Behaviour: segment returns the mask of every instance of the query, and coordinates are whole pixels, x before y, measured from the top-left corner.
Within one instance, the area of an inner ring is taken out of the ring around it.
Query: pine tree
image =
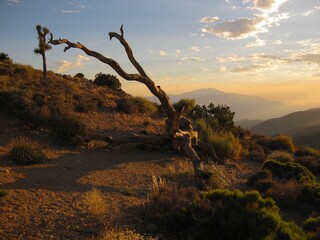
[[[36,54],[40,54],[42,56],[43,64],[43,80],[47,79],[46,78],[47,67],[46,64],[46,58],[45,53],[46,51],[51,49],[51,46],[47,43],[46,42],[46,35],[50,33],[49,29],[46,28],[41,26],[42,25],[37,25],[36,28],[38,35],[39,42],[38,47],[39,48],[34,49],[34,53]]]

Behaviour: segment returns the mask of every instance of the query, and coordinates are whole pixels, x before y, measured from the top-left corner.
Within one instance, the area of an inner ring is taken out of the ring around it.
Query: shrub
[[[302,188],[302,184],[293,179],[290,180],[279,184],[278,184],[271,188],[267,191],[268,196],[270,196],[274,199],[280,204],[281,203],[288,208],[288,207],[293,206],[297,207],[296,206],[292,204],[299,200],[301,196]]]
[[[142,235],[133,230],[127,229],[124,230],[120,229],[109,229],[107,230],[106,230],[101,240],[156,240],[159,238],[155,238],[151,236],[146,235]]]
[[[154,113],[158,110],[157,109],[156,105],[146,99],[142,97],[125,97],[127,98],[122,98],[118,99],[117,104],[117,109],[127,114],[131,114],[139,112],[142,113]]]
[[[252,143],[248,148],[248,155],[247,157],[251,160],[259,162],[264,162],[266,159],[266,155],[264,150],[262,146],[256,143]]]
[[[295,153],[294,153],[296,157],[296,162],[297,162],[311,170],[314,173],[320,173],[320,151],[316,149],[309,147],[299,147],[301,148],[297,149]]]
[[[288,162],[294,162],[293,154],[289,153],[285,151],[281,151],[277,150],[272,152],[267,156],[267,159],[274,159],[278,161],[283,163]]]
[[[232,134],[231,132],[227,131],[222,131],[218,132],[211,127],[213,126],[209,124],[206,120],[200,119],[195,122],[195,128],[199,131],[201,140],[202,140],[210,144],[215,150],[218,156],[222,158],[226,158],[237,159],[239,158],[242,152],[242,146],[239,139]]]
[[[225,169],[220,166],[215,164],[210,164],[210,165],[205,167],[205,170],[211,174],[207,184],[210,189],[224,189],[228,187],[229,185],[228,181],[226,180],[226,176],[224,170]]]
[[[59,114],[54,116],[51,118],[51,127],[54,131],[55,136],[56,135],[57,139],[63,143],[68,143],[72,145],[74,144],[77,145],[82,144],[87,142],[88,138],[89,130],[86,123],[85,123],[81,117],[73,114],[69,114],[61,115],[63,114]]]
[[[320,217],[315,217],[317,218],[311,217],[310,217],[304,222],[304,226],[303,226],[306,232],[308,239],[309,240],[316,240],[320,239]]]
[[[173,104],[173,105],[176,110],[180,110],[180,109],[184,108],[184,113],[189,116],[194,108],[195,106],[195,100],[193,99],[182,99],[177,102]]]
[[[267,198],[263,199],[258,192],[254,191],[248,192],[244,192],[236,191],[232,192],[227,190],[215,190],[205,194],[205,198],[210,200],[213,207],[212,212],[205,221],[205,222],[198,227],[195,239],[298,239],[306,239],[306,238],[302,230],[292,223],[289,223],[282,220],[279,214],[279,210],[272,199]]]
[[[88,212],[94,216],[99,217],[100,217],[106,214],[107,208],[106,202],[104,201],[102,193],[98,190],[97,189],[93,189],[92,191],[85,193],[84,198],[84,203],[87,207]]]
[[[100,71],[95,77],[94,83],[99,86],[106,86],[110,88],[111,89],[116,90],[120,90],[121,88],[121,84],[119,80],[116,76],[108,74],[102,74]]]
[[[301,197],[304,201],[312,205],[319,210],[320,210],[320,184],[318,183],[309,183],[305,185],[304,185],[302,190]]]
[[[314,182],[316,179],[314,175],[308,169],[297,163],[289,162],[283,163],[276,160],[271,159],[264,162],[262,168],[265,169],[269,170],[272,172],[273,176],[280,178],[290,179],[294,179],[302,183],[309,182]]]
[[[34,164],[41,163],[45,161],[47,157],[43,150],[43,146],[37,142],[27,137],[17,137],[10,141],[9,146],[10,150],[9,153],[9,157],[16,163],[25,165],[30,164]]]
[[[309,156],[305,156],[303,157],[297,157],[295,161],[303,166],[307,168],[312,172],[315,174],[319,174],[320,172],[320,159],[317,159],[313,157]]]
[[[302,157],[306,156],[311,157],[320,158],[320,150],[315,149],[310,147],[304,146],[296,150],[294,154],[296,155],[294,156]]]
[[[290,137],[286,135],[279,135],[279,136],[272,138],[270,138],[267,142],[267,147],[271,149],[271,150],[275,150],[286,151],[290,153],[292,153],[295,151],[295,147],[291,138],[292,137]]]
[[[306,239],[304,232],[294,224],[282,220],[278,208],[273,200],[269,198],[263,199],[258,192],[254,191],[247,192],[223,190],[211,190],[200,195],[194,194],[190,201],[177,204],[173,201],[164,209],[158,205],[154,208],[150,208],[152,215],[151,219],[157,221],[159,227],[163,227],[172,239],[201,239],[232,240],[255,239],[259,240],[268,239],[278,239],[301,240]],[[165,194],[168,196],[174,196],[171,190],[171,195]]]
[[[5,189],[0,189],[0,198],[4,197],[5,196],[9,193],[9,191]]]
[[[262,170],[252,175],[248,178],[247,184],[252,187],[263,193],[265,193],[268,189],[273,188],[276,184],[276,182],[272,179],[272,175],[271,171],[267,170]]]

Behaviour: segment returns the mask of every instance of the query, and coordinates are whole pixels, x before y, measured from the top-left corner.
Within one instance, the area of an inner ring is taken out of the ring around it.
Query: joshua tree
[[[166,120],[168,137],[164,138],[160,138],[156,136],[144,136],[135,135],[130,138],[114,138],[108,137],[106,138],[110,145],[132,142],[139,142],[150,143],[154,145],[158,145],[164,142],[171,142],[171,146],[176,149],[181,149],[193,163],[194,169],[196,176],[203,178],[208,178],[209,174],[203,170],[200,158],[194,148],[196,145],[198,150],[199,149],[206,151],[215,161],[222,161],[216,155],[214,149],[208,144],[203,142],[198,139],[198,133],[194,131],[190,120],[183,116],[182,115],[183,109],[175,109],[166,93],[158,86],[154,83],[134,57],[133,52],[126,40],[125,41],[123,26],[120,29],[120,34],[113,32],[108,33],[111,41],[114,37],[121,43],[125,50],[130,61],[136,69],[138,73],[128,73],[122,68],[118,62],[99,53],[91,50],[79,42],[75,43],[71,42],[67,39],[53,39],[53,35],[51,33],[51,40],[48,42],[54,45],[66,44],[67,45],[64,49],[64,53],[71,48],[78,48],[88,55],[93,57],[108,65],[123,78],[128,81],[137,81],[144,84],[149,89],[152,94],[158,98],[167,117],[167,122]]]
[[[36,54],[40,54],[42,56],[43,64],[43,80],[47,79],[46,78],[47,67],[46,64],[46,57],[45,53],[46,51],[51,49],[52,47],[47,43],[46,42],[46,35],[51,31],[45,27],[40,26],[42,25],[37,25],[36,28],[38,35],[39,42],[38,47],[39,48],[34,49],[34,53]]]

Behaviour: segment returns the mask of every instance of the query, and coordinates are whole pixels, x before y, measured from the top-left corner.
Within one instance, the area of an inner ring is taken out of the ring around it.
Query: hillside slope
[[[258,124],[250,128],[252,131],[259,134],[273,136],[271,135],[276,135],[285,134],[291,136],[294,141],[295,145],[303,145],[315,148],[320,148],[320,108],[317,108],[309,110],[291,113],[280,118],[271,119]]]
[[[283,116],[283,117],[267,120],[252,127],[251,130],[258,134],[267,135],[273,135],[287,133],[294,130],[299,128],[303,128],[318,125],[320,125],[320,108],[315,108],[309,110],[296,112]]]

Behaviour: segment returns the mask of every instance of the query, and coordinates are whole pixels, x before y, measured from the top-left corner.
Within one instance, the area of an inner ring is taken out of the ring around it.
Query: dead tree
[[[121,26],[120,33],[110,32],[109,35],[111,41],[114,37],[121,43],[125,50],[128,58],[139,73],[128,73],[122,68],[118,62],[99,53],[91,50],[79,42],[75,43],[71,42],[67,39],[53,39],[53,35],[51,34],[50,44],[55,45],[65,44],[67,45],[64,49],[64,53],[71,48],[76,48],[80,49],[88,55],[93,57],[108,65],[123,78],[128,81],[135,81],[145,84],[152,94],[158,98],[166,115],[167,119],[166,123],[167,127],[168,136],[172,141],[172,146],[173,146],[182,150],[192,162],[196,176],[203,178],[208,178],[210,175],[203,170],[200,158],[194,148],[195,145],[207,151],[212,158],[217,161],[221,161],[216,155],[212,147],[198,140],[198,136],[197,132],[193,130],[191,123],[187,118],[181,116],[183,109],[175,109],[171,103],[167,94],[158,86],[153,82],[142,67],[135,58],[132,50],[127,41],[125,40],[123,26]],[[144,136],[138,136],[136,135],[129,139],[116,139],[108,138],[110,145],[114,144],[118,144],[136,141],[148,142],[149,140]],[[160,138],[150,138],[151,143],[162,141]]]

